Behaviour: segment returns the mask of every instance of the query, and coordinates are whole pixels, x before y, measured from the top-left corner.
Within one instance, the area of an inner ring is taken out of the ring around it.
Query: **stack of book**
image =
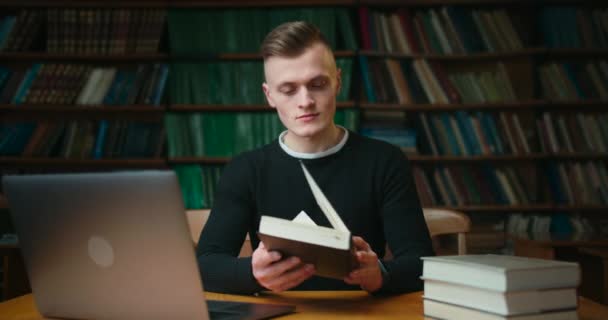
[[[578,319],[577,310],[577,287],[580,282],[580,270],[577,263],[499,255],[463,255],[453,256],[423,257],[424,303],[424,315],[436,319],[498,320],[502,319],[519,320],[561,320]]]

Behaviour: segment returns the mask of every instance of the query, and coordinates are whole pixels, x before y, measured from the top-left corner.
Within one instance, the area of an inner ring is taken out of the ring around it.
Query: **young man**
[[[383,142],[366,138],[335,125],[333,120],[336,109],[336,98],[340,89],[341,76],[329,45],[315,26],[304,22],[290,22],[279,26],[268,34],[262,45],[264,61],[265,82],[262,87],[270,107],[275,108],[286,129],[277,140],[261,148],[235,157],[226,167],[216,192],[215,205],[200,238],[197,253],[205,290],[234,293],[252,293],[268,289],[277,292],[291,289],[304,290],[325,290],[362,289],[372,293],[413,291],[421,289],[421,256],[433,255],[432,247],[409,166],[404,154],[396,147]],[[256,235],[261,215],[269,215],[292,220],[303,209],[318,225],[331,226],[314,200],[299,164],[302,160],[353,235],[360,267],[341,281],[315,276],[314,265],[302,264],[298,257],[283,259],[277,251],[267,251]],[[251,258],[236,258],[248,231],[254,251]],[[378,260],[384,256],[386,242],[395,258],[389,261]]]

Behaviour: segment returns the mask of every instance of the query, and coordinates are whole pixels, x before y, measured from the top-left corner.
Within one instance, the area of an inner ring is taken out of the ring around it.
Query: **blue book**
[[[27,93],[38,73],[42,65],[43,64],[37,63],[27,70],[25,75],[22,81],[17,90],[15,95],[12,100],[12,104],[20,104],[24,100]]]
[[[6,16],[0,23],[0,50],[4,49],[5,46],[11,32],[16,21],[16,16]]]
[[[104,152],[104,148],[107,130],[108,128],[108,121],[106,120],[100,120],[97,135],[93,151],[93,159],[99,159],[103,157]]]
[[[449,114],[444,112],[440,115],[440,119],[446,133],[446,137],[449,145],[450,150],[451,150],[453,155],[462,155],[462,153],[460,149],[456,138],[456,134],[453,129],[451,123]]]
[[[471,122],[470,116],[464,111],[460,110],[455,112],[456,119],[458,123],[459,128],[463,135],[464,142],[472,155],[481,155],[481,146],[479,142],[476,137],[475,131]]]
[[[161,67],[159,79],[157,83],[157,85],[154,91],[153,90],[153,95],[152,104],[155,105],[160,105],[161,100],[169,73],[169,66],[165,64],[164,63]]]
[[[369,72],[370,72],[368,61],[366,56],[360,55],[359,56],[360,67],[361,73],[361,78],[362,78],[368,102],[373,103],[377,102]]]

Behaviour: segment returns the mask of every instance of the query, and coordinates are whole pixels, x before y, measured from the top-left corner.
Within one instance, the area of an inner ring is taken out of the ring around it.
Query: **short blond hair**
[[[281,24],[267,34],[261,45],[261,53],[264,59],[275,56],[284,57],[292,57],[297,56],[315,44],[320,43],[327,47],[331,52],[331,47],[326,39],[319,29],[313,24],[303,21],[294,21]]]

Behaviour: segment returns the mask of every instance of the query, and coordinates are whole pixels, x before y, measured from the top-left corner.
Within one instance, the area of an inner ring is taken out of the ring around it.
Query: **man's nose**
[[[314,104],[314,100],[310,92],[307,88],[303,88],[302,90],[299,90],[297,100],[298,98],[298,107],[303,108],[308,107]]]

